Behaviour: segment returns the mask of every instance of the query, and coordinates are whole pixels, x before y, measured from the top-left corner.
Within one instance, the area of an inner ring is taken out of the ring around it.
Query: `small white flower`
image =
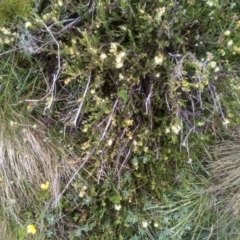
[[[9,44],[10,43],[10,39],[9,38],[5,38],[4,41],[5,44]]]
[[[161,65],[163,62],[163,58],[160,54],[160,56],[156,56],[154,57],[154,61],[156,65]]]
[[[181,126],[177,124],[176,124],[172,126],[171,127],[172,132],[176,134],[176,135],[179,134],[180,130],[181,130]]]
[[[142,221],[142,226],[143,228],[147,228],[148,226],[148,222],[146,221]]]
[[[165,13],[166,9],[167,8],[164,7],[156,9],[156,14],[155,18],[156,20],[160,20],[163,14]]]
[[[233,45],[233,40],[229,40],[227,44],[229,48],[230,47]]]
[[[117,57],[122,58],[126,56],[126,52],[123,51],[121,52],[117,55]]]
[[[148,147],[144,147],[143,150],[144,152],[148,152]]]
[[[231,32],[229,31],[231,30],[226,30],[224,33],[225,36],[229,36]]]
[[[224,55],[226,54],[224,50],[222,50],[221,53],[222,56],[226,56]]]
[[[119,68],[123,67],[123,62],[117,62],[115,65],[115,67],[119,69]]]
[[[197,122],[197,126],[204,126],[206,124],[203,122]]]
[[[168,128],[166,128],[165,131],[165,133],[170,133],[170,129]]]
[[[126,53],[124,52],[120,52],[120,53],[116,55],[116,63],[119,63],[123,61],[122,59],[125,57]]]
[[[208,4],[211,8],[212,7],[214,3],[212,2],[214,1],[209,1],[211,0],[207,1],[207,6]]]
[[[124,77],[122,73],[119,74],[119,79],[122,80],[124,79]]]
[[[26,22],[25,25],[26,28],[28,28],[32,26],[33,25],[29,22]]]
[[[8,35],[10,34],[10,31],[9,30],[5,28],[1,28],[0,30],[3,34]]]
[[[208,52],[207,53],[207,61],[211,61],[214,57],[214,55],[212,53]]]
[[[122,206],[117,204],[116,203],[114,207],[115,209],[115,210],[119,211],[120,210]]]
[[[230,123],[229,119],[224,119],[223,124],[225,126],[226,126]]]
[[[193,159],[189,158],[187,163],[191,165],[192,164],[192,160]]]
[[[209,64],[210,68],[214,69],[215,67],[216,69],[217,63],[215,61],[211,61]]]
[[[137,142],[134,138],[133,143],[133,145],[136,146],[137,144]]]
[[[116,60],[116,63],[121,63],[122,62],[122,58],[118,56],[117,56],[115,60]]]
[[[113,53],[115,53],[117,50],[117,45],[119,44],[115,43],[111,43],[110,46],[111,44],[110,49],[109,51]]]
[[[111,146],[113,142],[112,139],[109,139],[107,142],[107,146]]]
[[[105,53],[101,53],[100,58],[102,61],[106,59],[107,57],[107,55]]]
[[[85,193],[84,189],[83,191],[82,189],[79,193],[79,197],[82,198],[84,197]]]
[[[155,229],[156,228],[160,225],[156,222],[154,224]]]

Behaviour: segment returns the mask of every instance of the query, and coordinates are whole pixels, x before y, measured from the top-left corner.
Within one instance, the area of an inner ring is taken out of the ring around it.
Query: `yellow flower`
[[[48,189],[50,184],[49,184],[48,180],[46,183],[42,184],[41,183],[41,187],[43,190],[47,190]]]
[[[132,126],[133,124],[133,120],[129,119],[127,119],[123,122],[125,122],[126,126]]]
[[[27,225],[27,233],[30,234],[34,234],[32,235],[36,234],[37,231],[35,226],[31,224]]]

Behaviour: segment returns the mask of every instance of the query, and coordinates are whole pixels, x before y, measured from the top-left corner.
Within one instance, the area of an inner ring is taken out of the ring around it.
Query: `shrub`
[[[239,95],[238,68],[238,36],[231,33],[240,29],[236,14],[240,5],[224,1],[209,1],[205,2],[185,1],[178,3],[174,1],[121,1],[115,2],[89,1],[58,1],[54,2],[44,1],[24,20],[19,21],[18,28],[9,24],[0,29],[3,39],[1,58],[4,76],[1,80],[4,93],[1,97],[3,107],[1,115],[2,124],[0,145],[4,161],[0,169],[4,182],[2,207],[3,215],[14,216],[19,225],[18,230],[25,238],[27,225],[37,227],[36,237],[40,238],[61,239],[89,238],[94,239],[132,239],[163,238],[169,227],[175,230],[168,237],[199,237],[211,235],[211,223],[215,221],[215,216],[203,219],[201,214],[210,216],[214,193],[207,191],[208,183],[203,161],[203,150],[216,139],[225,138],[229,128],[239,124],[239,103],[235,100]],[[142,210],[147,204],[157,205],[161,213]],[[22,180],[15,180],[16,188],[12,188],[11,182],[17,174],[23,176]],[[17,203],[12,204],[8,212],[10,200],[15,198]],[[153,229],[155,220],[163,225]],[[207,228],[206,232],[197,229],[203,226]],[[181,207],[181,203],[186,204],[186,209]],[[223,18],[222,9],[226,11]],[[172,219],[168,221],[168,213]],[[190,224],[195,219],[195,224]]]

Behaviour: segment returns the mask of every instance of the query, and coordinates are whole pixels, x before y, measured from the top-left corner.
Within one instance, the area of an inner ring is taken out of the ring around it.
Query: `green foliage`
[[[211,227],[217,223],[221,210],[214,211],[214,198],[218,195],[208,187],[213,183],[205,167],[210,161],[205,157],[209,147],[216,139],[233,138],[227,134],[239,124],[239,71],[238,56],[240,52],[239,34],[240,24],[237,16],[240,6],[229,1],[173,1],[124,1],[41,1],[31,10],[31,1],[0,1],[0,17],[9,24],[1,28],[1,91],[0,100],[1,106],[0,151],[6,160],[0,170],[3,188],[2,193],[1,211],[8,217],[13,217],[24,237],[26,223],[33,222],[37,228],[36,238],[65,239],[202,239],[216,233]],[[47,180],[50,184],[50,189],[40,189]],[[20,16],[17,26],[8,23]],[[225,228],[224,236],[235,229]],[[23,138],[25,145],[21,147]]]
[[[0,22],[1,24],[6,22],[7,21],[12,21],[16,19],[18,17],[27,17],[31,12],[31,8],[34,1],[32,0],[1,0],[0,3]]]

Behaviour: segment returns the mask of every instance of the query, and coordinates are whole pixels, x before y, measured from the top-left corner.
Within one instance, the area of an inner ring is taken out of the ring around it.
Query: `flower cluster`
[[[117,68],[121,68],[123,65],[123,59],[126,55],[126,53],[122,51],[123,52],[121,52],[117,54],[116,53],[115,66]]]
[[[15,32],[12,33],[10,30],[4,27],[1,27],[0,30],[0,36],[1,36],[0,40],[0,44],[10,44],[14,42],[15,38],[17,35],[17,33]]]
[[[158,55],[154,57],[154,61],[155,65],[162,65],[164,59],[162,54],[160,52]]]
[[[181,125],[176,123],[177,124],[172,125],[171,128],[172,132],[176,134],[177,136],[182,128]]]
[[[79,193],[79,197],[82,198],[86,195],[86,192],[87,186],[83,186],[80,191]]]

